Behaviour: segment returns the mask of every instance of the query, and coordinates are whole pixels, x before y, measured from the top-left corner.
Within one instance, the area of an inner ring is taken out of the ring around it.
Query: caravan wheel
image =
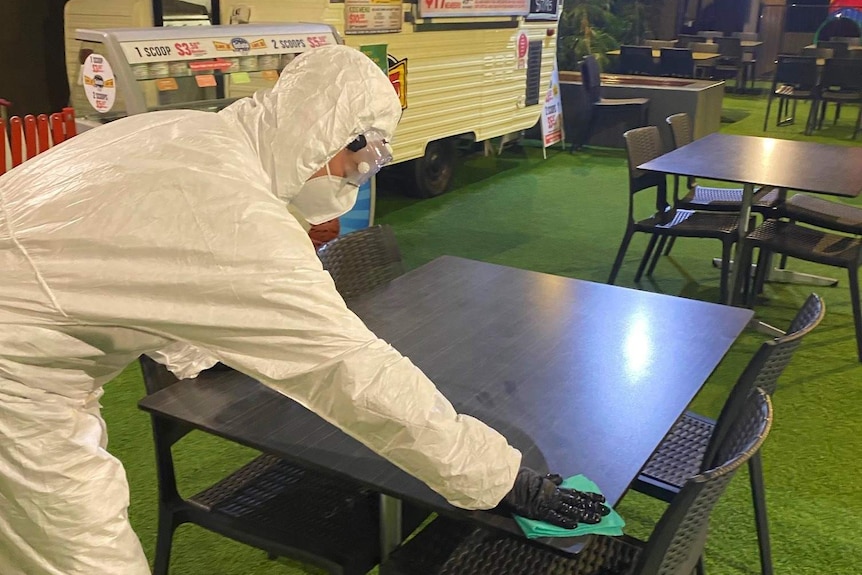
[[[412,196],[422,198],[428,198],[440,195],[448,190],[455,167],[457,155],[456,141],[453,137],[445,139],[429,142],[426,147],[424,156],[412,161],[413,166],[414,185],[408,187],[407,192]]]

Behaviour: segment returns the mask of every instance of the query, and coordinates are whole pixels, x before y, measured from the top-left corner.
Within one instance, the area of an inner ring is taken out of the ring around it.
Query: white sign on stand
[[[563,117],[558,74],[556,62],[554,62],[551,78],[550,86],[547,92],[543,107],[541,120],[543,144],[543,155],[546,159],[546,149],[559,141],[565,149],[565,139],[563,125]]]

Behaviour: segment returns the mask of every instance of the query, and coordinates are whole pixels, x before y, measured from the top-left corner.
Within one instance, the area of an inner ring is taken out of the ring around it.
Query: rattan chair
[[[782,126],[795,123],[796,107],[799,101],[810,101],[810,107],[805,129],[805,134],[810,134],[814,127],[814,118],[816,117],[819,74],[816,57],[809,56],[779,55],[776,61],[776,69],[768,96],[766,113],[764,119],[763,131],[766,131],[771,107],[773,99],[777,98],[779,102],[775,126]],[[788,106],[791,101],[793,106],[792,112],[788,113]]]
[[[391,226],[377,225],[349,233],[334,239],[320,247],[317,253],[325,268],[331,275],[339,292],[345,300],[356,297],[390,281],[404,272],[400,251]]]
[[[264,550],[272,557],[285,556],[318,566],[334,574],[364,574],[379,562],[379,495],[352,482],[327,477],[270,455],[261,455],[210,487],[186,499],[178,493],[172,447],[193,429],[162,417],[152,416],[159,495],[158,531],[153,574],[160,575],[168,574],[174,530],[181,524],[192,523],[229,538]],[[165,367],[146,356],[141,356],[140,361],[147,393],[151,394],[179,382]],[[410,516],[408,528],[415,528],[422,518]]]
[[[862,239],[837,234],[788,221],[767,220],[746,236],[740,259],[741,269],[748,269],[753,259],[753,249],[759,249],[758,264],[754,284],[740,289],[748,294],[748,306],[753,305],[755,295],[761,292],[768,273],[771,267],[770,262],[773,254],[778,254],[819,264],[844,268],[848,273],[849,287],[856,334],[858,359],[862,363],[862,304],[860,294],[858,272],[862,262]]]
[[[691,50],[687,48],[678,48],[669,47],[660,49],[660,54],[659,75],[673,77],[694,78],[694,62]]]
[[[656,69],[652,54],[652,48],[648,46],[622,45],[620,48],[619,72],[622,74],[637,75],[655,75]]]
[[[747,77],[748,65],[744,59],[744,52],[739,38],[729,37],[718,37],[713,40],[718,45],[720,57],[717,63],[712,69],[713,75],[722,78],[735,78],[734,90],[738,92],[745,89]]]
[[[674,208],[736,213],[740,212],[744,190],[740,188],[714,188],[698,186],[694,177],[686,178],[686,195],[680,199],[680,176],[674,175]],[[776,207],[782,202],[779,190],[769,187],[763,187],[755,191],[752,201],[751,212],[760,213],[764,218],[777,216]],[[687,145],[693,141],[690,115],[686,113],[679,113],[665,118],[671,130],[674,149]],[[670,238],[663,254],[669,256],[676,238]],[[660,243],[654,259],[661,253],[663,243]]]
[[[739,212],[742,202],[743,188],[708,188],[697,185],[694,178],[687,178],[687,193],[683,198],[679,198],[679,177],[675,177],[674,206],[683,209],[712,210],[730,212]],[[687,113],[679,113],[667,117],[666,121],[670,128],[673,142],[674,149],[687,145],[693,141],[691,118]],[[773,217],[775,208],[780,204],[780,193],[777,189],[764,187],[756,191],[752,200],[752,211],[761,214],[765,217]]]
[[[805,336],[818,326],[825,314],[825,305],[819,296],[811,294],[791,322],[786,334],[763,343],[740,375],[717,421],[693,412],[686,412],[669,432],[632,486],[635,490],[670,503],[678,494],[689,477],[715,465],[715,446],[721,441],[726,429],[726,417],[736,409],[739,402],[756,388],[760,388],[771,396],[775,391],[778,380]],[[761,556],[762,575],[772,574],[771,550],[766,509],[764,483],[760,458],[758,454],[749,460],[749,475]]]
[[[627,225],[608,280],[609,285],[614,283],[633,235],[637,232],[650,233],[650,239],[635,276],[635,281],[639,282],[659,238],[688,237],[720,239],[722,245],[721,301],[725,301],[728,287],[729,265],[732,245],[738,238],[738,214],[677,209],[668,204],[666,174],[639,170],[637,166],[661,155],[663,147],[658,127],[649,126],[628,131],[624,134],[628,160],[629,182],[629,200]],[[647,189],[655,189],[655,213],[647,219],[634,220],[636,194]],[[647,272],[648,276],[652,274],[657,256]]]
[[[855,59],[834,57],[825,61],[821,78],[818,99],[820,106],[820,112],[818,126],[822,128],[827,104],[831,102],[836,104],[836,109],[833,124],[838,122],[842,105],[851,104],[858,105],[859,109],[852,138],[855,139],[860,129],[860,123],[862,123],[862,59]]]
[[[710,515],[736,471],[756,454],[770,431],[772,419],[772,410],[769,396],[759,390],[747,398],[737,411],[716,453],[718,464],[711,469],[690,477],[681,491],[664,513],[646,542],[630,537],[593,537],[582,552],[576,556],[568,558],[529,543],[523,539],[482,529],[474,529],[465,524],[451,520],[439,518],[393,552],[380,568],[381,575],[530,575],[691,575],[698,565],[706,542]]]
[[[583,136],[572,145],[574,150],[588,144],[595,132],[603,131],[606,138],[616,140],[627,128],[644,126],[647,122],[649,103],[649,98],[602,98],[601,77],[597,61],[593,55],[588,55],[581,63],[581,71],[583,86],[589,108],[589,114]]]

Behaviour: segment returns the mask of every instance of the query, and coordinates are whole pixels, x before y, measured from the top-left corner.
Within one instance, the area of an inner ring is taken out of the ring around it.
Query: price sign
[[[403,16],[402,0],[345,0],[345,34],[392,33],[401,31]]]

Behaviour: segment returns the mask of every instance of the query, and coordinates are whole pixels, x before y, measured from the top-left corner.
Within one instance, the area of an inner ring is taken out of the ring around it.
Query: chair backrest
[[[644,41],[645,45],[653,49],[670,48],[676,47],[677,41],[673,40],[663,40],[649,39]]]
[[[636,167],[663,154],[663,147],[660,133],[656,126],[647,126],[630,130],[623,134],[626,148],[628,165],[630,198],[629,205],[629,220],[632,221],[634,216],[634,194],[642,190],[653,187],[657,187],[656,206],[656,212],[664,212],[669,206],[667,199],[666,175],[662,173],[641,170]]]
[[[590,105],[601,100],[601,81],[599,68],[596,59],[593,55],[587,55],[581,63],[582,83]]]
[[[620,57],[620,73],[624,74],[647,75],[651,75],[655,72],[652,52],[652,48],[646,46],[622,45],[620,48],[621,52]]]
[[[690,116],[686,113],[679,113],[667,117],[666,121],[670,128],[673,141],[673,146],[675,149],[693,142]]]
[[[849,46],[846,42],[834,41],[817,41],[817,48],[825,48],[833,50],[833,57],[838,58],[846,58],[849,50]]]
[[[733,422],[733,429],[724,439],[719,452],[723,456],[720,464],[687,480],[685,484],[657,523],[633,571],[634,575],[689,575],[693,573],[705,547],[711,512],[723,494],[730,481],[741,466],[757,453],[768,435],[772,422],[772,409],[768,394],[759,389],[747,398],[745,405]]]
[[[684,77],[689,78],[694,76],[694,63],[691,50],[687,48],[661,48],[660,53],[660,65],[659,72],[661,76]]]
[[[740,38],[732,37],[718,37],[714,40],[718,47],[719,53],[723,59],[742,59],[743,51]]]
[[[862,59],[855,59],[834,57],[826,60],[821,77],[821,87],[825,90],[858,91],[862,89]]]
[[[317,252],[324,268],[330,273],[341,296],[346,300],[359,296],[383,284],[387,283],[404,272],[401,256],[393,231],[389,226],[378,225],[345,234],[323,245]]]
[[[719,464],[721,457],[720,448],[725,436],[732,428],[734,419],[755,389],[761,389],[770,396],[775,392],[779,378],[783,373],[805,336],[819,325],[825,314],[825,303],[817,294],[811,294],[797,312],[786,334],[763,343],[746,366],[730,393],[717,420],[702,461],[701,472]]]
[[[710,53],[715,54],[719,53],[719,47],[716,43],[696,42],[688,44],[688,48],[693,52]]]
[[[818,71],[817,60],[815,57],[805,56],[785,55],[783,54],[778,56],[775,74],[773,80],[774,87],[780,84],[793,86],[799,89],[804,89],[811,90],[817,85],[819,72]]]

